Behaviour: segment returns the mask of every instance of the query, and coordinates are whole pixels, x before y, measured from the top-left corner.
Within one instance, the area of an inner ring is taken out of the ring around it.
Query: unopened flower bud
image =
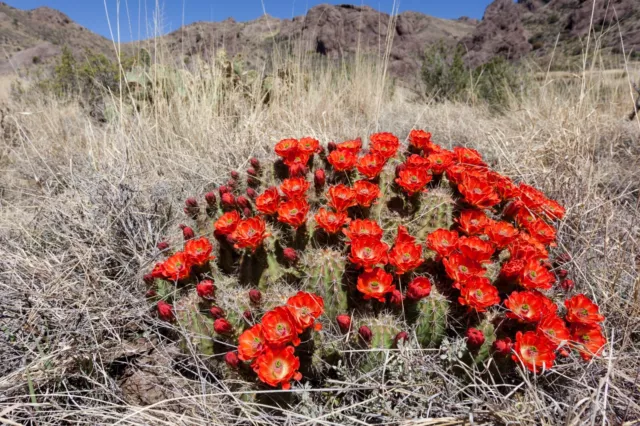
[[[216,196],[214,192],[209,192],[205,194],[205,199],[209,207],[215,207],[216,203]]]
[[[556,265],[560,266],[565,264],[571,261],[571,255],[568,253],[562,253],[556,257],[554,261],[555,261]]]
[[[494,351],[499,354],[505,356],[510,354],[513,346],[512,340],[508,337],[505,338],[496,340],[493,345]]]
[[[233,329],[232,325],[224,318],[219,318],[215,320],[214,325],[214,329],[216,333],[224,335],[227,335],[232,333]]]
[[[224,358],[227,365],[232,368],[238,368],[240,362],[236,353],[237,352],[227,352]]]
[[[213,299],[215,295],[215,286],[212,280],[203,280],[196,285],[196,291],[199,297],[206,299]]]
[[[235,180],[239,179],[240,176],[238,172],[234,170],[235,171],[231,171],[230,176],[231,174],[231,178]]]
[[[562,357],[566,357],[565,358],[570,356],[570,351],[565,347],[561,348],[560,349],[558,352]]]
[[[261,303],[262,297],[260,290],[255,289],[251,289],[249,292],[249,298],[251,302],[251,303],[256,304],[256,305]]]
[[[431,291],[431,284],[428,278],[424,277],[415,277],[409,284],[407,288],[406,295],[407,299],[416,302],[424,298],[428,297]]]
[[[395,169],[396,176],[399,176],[402,171],[406,170],[406,164],[402,163],[400,164],[398,164]]]
[[[227,187],[231,189],[233,189],[237,187],[237,181],[233,179],[229,179],[226,184]]]
[[[324,169],[319,169],[315,171],[314,176],[314,184],[317,189],[319,189],[323,188],[326,182],[326,174]]]
[[[336,317],[336,320],[340,329],[342,333],[347,333],[349,330],[351,326],[351,318],[350,316],[345,314],[341,314]]]
[[[250,310],[246,310],[243,312],[243,316],[245,320],[251,323],[253,322],[254,318],[253,314]]]
[[[221,197],[223,196],[223,194],[230,192],[230,190],[227,186],[223,185],[224,186],[220,186],[218,190]]]
[[[186,199],[185,202],[186,207],[191,208],[198,208],[198,203],[195,197],[190,197]]]
[[[394,341],[394,346],[398,347],[400,341],[405,342],[408,340],[409,336],[407,332],[403,331],[401,331],[395,336]]]
[[[167,250],[169,248],[169,244],[168,243],[164,241],[159,241],[157,245],[158,250],[163,251]]]
[[[358,333],[361,339],[366,343],[370,343],[372,339],[373,335],[371,330],[368,326],[364,325],[359,328]]]
[[[210,308],[210,312],[214,319],[216,319],[223,318],[225,315],[224,311],[219,307],[218,306],[214,306]]]
[[[298,255],[295,249],[288,247],[283,250],[283,255],[286,260],[291,263],[296,263],[298,259]]]
[[[337,144],[334,142],[329,142],[327,145],[327,149],[329,153],[337,149]]]
[[[143,281],[148,285],[152,285],[154,282],[155,278],[154,278],[153,274],[149,273],[143,276]]]
[[[157,293],[154,289],[150,289],[145,293],[145,297],[150,298],[156,297]]]
[[[482,331],[474,328],[469,328],[466,332],[467,342],[467,346],[472,349],[480,347],[485,341],[485,337]]]
[[[243,211],[243,215],[247,218],[251,217],[252,216],[252,212],[250,208],[244,208]]]
[[[183,236],[184,240],[186,241],[191,239],[195,237],[195,234],[192,228],[187,226],[185,226],[182,228]]]
[[[248,197],[252,199],[256,199],[258,195],[256,191],[252,188],[247,188],[246,193]]]
[[[253,177],[257,176],[257,171],[253,168],[249,168],[247,169],[247,173],[249,176],[253,176]]]
[[[401,292],[397,289],[396,289],[392,291],[390,298],[390,304],[398,306],[402,305],[403,300],[403,296]]]
[[[222,197],[221,201],[224,207],[231,208],[235,207],[235,202],[236,202],[235,198],[231,193],[227,192],[222,195]]]
[[[159,300],[157,304],[158,317],[163,320],[170,322],[174,320],[175,318],[172,305],[168,303],[163,300]]]
[[[565,269],[561,269],[557,271],[556,274],[559,279],[563,279],[567,277],[568,273],[569,272]]]
[[[561,281],[560,286],[563,290],[567,292],[572,290],[575,286],[575,284],[573,280],[569,279],[565,279]]]
[[[256,158],[251,158],[250,163],[252,167],[256,170],[259,170],[261,165],[259,160]]]
[[[244,209],[245,208],[250,208],[251,206],[251,205],[248,200],[245,196],[238,196],[236,199],[236,201],[237,205]]]
[[[289,173],[290,177],[298,177],[303,176],[307,173],[307,168],[305,164],[297,163],[296,163],[289,166]]]

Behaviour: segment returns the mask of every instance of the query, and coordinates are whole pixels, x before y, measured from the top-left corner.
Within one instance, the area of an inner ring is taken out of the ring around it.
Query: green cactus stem
[[[413,304],[407,304],[407,315],[409,322],[415,324],[415,333],[421,346],[425,348],[434,348],[439,346],[443,339],[446,333],[449,307],[449,301],[442,295],[433,289],[430,295]]]
[[[348,295],[343,283],[343,276],[346,265],[346,261],[341,253],[328,249],[310,251],[302,260],[304,269],[307,275],[303,286],[306,291],[313,292],[319,295],[324,299],[325,309],[325,313],[332,321],[339,314],[347,312],[348,308]]]

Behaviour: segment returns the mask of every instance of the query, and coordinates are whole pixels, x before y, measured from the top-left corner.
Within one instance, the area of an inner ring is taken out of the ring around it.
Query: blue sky
[[[201,20],[218,21],[231,17],[240,22],[255,19],[263,14],[263,3],[267,13],[280,18],[287,18],[305,14],[307,9],[322,3],[340,4],[350,2],[346,0],[3,0],[10,5],[22,9],[31,9],[41,6],[47,6],[62,11],[75,21],[93,31],[110,38],[110,33],[105,6],[115,35],[117,18],[120,17],[120,34],[122,42],[150,37],[156,2],[160,4],[163,32],[173,31],[182,25]],[[445,18],[457,18],[461,16],[481,18],[486,7],[492,0],[398,0],[400,12],[409,10],[422,12],[433,16]],[[394,0],[351,0],[355,4],[365,4],[387,13],[391,12]],[[118,3],[120,10],[117,14]]]

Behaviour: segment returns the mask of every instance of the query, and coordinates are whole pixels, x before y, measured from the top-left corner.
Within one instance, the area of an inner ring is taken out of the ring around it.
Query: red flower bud
[[[238,368],[239,364],[239,360],[237,355],[236,352],[227,352],[224,358],[227,365],[232,368]]]
[[[254,168],[250,168],[246,170],[248,175],[253,177],[257,176],[257,172]]]
[[[212,308],[211,306],[210,312],[214,319],[216,319],[223,318],[225,315],[224,311],[219,307],[217,306],[213,306]]]
[[[143,276],[143,280],[147,285],[151,285],[153,284],[155,279],[154,278],[153,274],[149,273],[150,274],[146,274]]]
[[[570,351],[566,348],[562,347],[558,352],[562,357],[566,357],[565,358],[570,356]]]
[[[204,195],[205,199],[209,207],[215,207],[216,203],[216,196],[214,192],[209,192]]]
[[[215,286],[212,280],[203,280],[196,285],[196,291],[199,297],[206,299],[213,299],[215,295]]]
[[[248,197],[255,200],[256,199],[258,195],[256,191],[252,188],[247,188],[246,193]]]
[[[298,177],[303,176],[307,173],[307,168],[305,164],[297,163],[296,163],[289,166],[289,176],[292,177]]]
[[[145,293],[145,297],[150,298],[155,297],[157,294],[155,290],[154,289],[150,289]]]
[[[548,259],[543,259],[541,263],[546,269],[552,269],[553,267],[551,263]]]
[[[223,185],[224,186],[220,186],[218,190],[221,197],[223,196],[223,194],[227,193],[231,190],[228,187]]]
[[[222,195],[222,199],[221,199],[223,206],[231,208],[235,207],[235,202],[236,202],[235,198],[231,193],[227,192]]]
[[[370,343],[372,339],[373,335],[371,330],[368,326],[364,325],[359,328],[358,332],[361,339],[366,343]]]
[[[198,208],[198,203],[195,197],[190,197],[185,200],[185,204],[187,208]]]
[[[323,188],[326,182],[326,174],[324,169],[319,169],[315,171],[314,176],[314,183],[316,188],[319,189]]]
[[[507,337],[503,339],[498,339],[494,342],[493,347],[496,353],[500,354],[501,355],[506,356],[510,354],[513,346],[512,340],[508,337]]]
[[[427,297],[428,297],[431,291],[431,284],[428,278],[424,277],[415,277],[409,284],[407,288],[406,297],[410,300],[415,302]]]
[[[248,218],[252,216],[252,212],[251,209],[247,208],[244,208],[243,211],[243,215],[247,218]]]
[[[292,263],[296,263],[298,259],[298,255],[295,249],[288,247],[283,250],[283,255],[288,262]]]
[[[240,176],[238,172],[236,171],[231,171],[230,176],[231,174],[231,178],[235,180],[239,179]]]
[[[195,233],[194,233],[193,229],[187,226],[185,226],[182,228],[183,236],[184,240],[186,241],[191,239],[195,237]]]
[[[403,300],[403,296],[401,292],[399,290],[395,289],[391,294],[390,299],[390,303],[394,305],[399,306],[402,304]]]
[[[214,329],[216,333],[226,335],[230,334],[233,332],[233,328],[231,324],[224,318],[219,318],[215,320],[214,325]]]
[[[237,181],[233,179],[229,179],[225,185],[231,189],[238,187],[237,186]]]
[[[572,290],[575,286],[575,284],[573,280],[569,279],[565,279],[561,281],[560,286],[563,290],[567,292]]]
[[[350,316],[345,314],[341,314],[336,317],[336,320],[340,329],[342,333],[347,333],[349,330],[351,326],[351,318]]]
[[[260,290],[255,289],[251,289],[249,292],[249,297],[250,301],[254,304],[260,304],[262,297]]]
[[[477,348],[481,346],[485,341],[485,337],[482,331],[474,328],[470,328],[466,331],[467,343],[468,348]]]
[[[337,149],[337,144],[334,142],[330,142],[327,144],[327,148],[328,152],[331,152]]]
[[[251,206],[251,205],[246,197],[242,196],[238,196],[236,199],[236,201],[237,205],[244,209],[245,208],[250,208]]]
[[[396,176],[399,176],[400,172],[406,170],[406,164],[402,163],[397,165],[395,170]]]
[[[245,320],[251,323],[253,322],[254,316],[253,318],[253,313],[249,310],[245,310],[243,313],[243,318],[244,316]]]
[[[157,245],[158,250],[163,251],[167,250],[169,248],[169,244],[168,243],[164,241],[159,241]]]
[[[159,318],[165,321],[173,321],[175,318],[172,305],[162,300],[160,300],[157,304],[157,309]]]
[[[400,341],[406,342],[409,338],[408,332],[402,331],[395,336],[394,340],[394,344],[397,348]]]
[[[260,161],[256,158],[251,158],[250,163],[253,168],[257,170],[260,169],[261,163],[260,165]]]
[[[568,273],[569,272],[565,269],[561,269],[557,271],[556,274],[559,279],[563,279],[567,277]]]
[[[571,255],[568,253],[562,253],[556,257],[554,261],[556,265],[561,266],[559,265],[563,265],[571,261]]]

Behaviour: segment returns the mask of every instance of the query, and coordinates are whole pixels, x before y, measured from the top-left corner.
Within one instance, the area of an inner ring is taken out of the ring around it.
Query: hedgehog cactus
[[[324,373],[350,353],[347,364],[370,372],[383,363],[388,353],[406,344],[438,349],[455,365],[460,360],[477,366],[498,355],[500,365],[523,365],[534,373],[553,367],[555,352],[569,341],[585,360],[601,354],[606,343],[599,324],[604,320],[596,305],[581,294],[565,301],[567,315],[561,318],[555,301],[566,295],[565,290],[555,288],[549,252],[555,246],[556,232],[554,221],[563,218],[564,209],[539,191],[491,170],[475,150],[457,147],[449,151],[433,143],[429,132],[412,131],[405,151],[397,137],[389,133],[374,134],[365,153],[360,138],[322,147],[315,138],[285,139],[276,144],[277,161],[252,159],[245,180],[237,170],[219,191],[206,193],[201,209],[198,198],[188,197],[184,210],[192,224],[182,226],[184,249],[173,253],[163,242],[161,253],[170,256],[145,276],[150,300],[156,303],[159,318],[179,324],[185,350],[194,350],[206,356],[224,353],[225,371],[286,389],[303,375],[321,383]],[[492,347],[497,338],[506,343],[496,352]],[[230,74],[239,66],[227,63]],[[217,283],[214,293],[209,281]]]

